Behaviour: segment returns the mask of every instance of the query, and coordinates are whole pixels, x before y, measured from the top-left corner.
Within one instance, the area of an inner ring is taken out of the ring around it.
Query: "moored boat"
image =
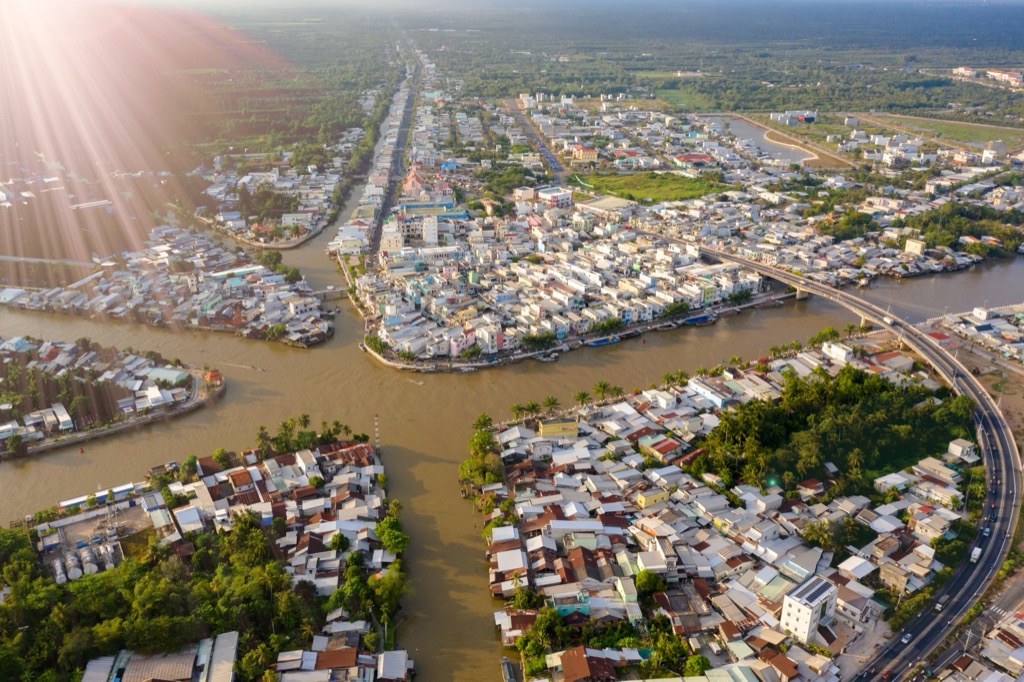
[[[502,682],[516,682],[515,668],[508,657],[502,657],[500,664],[502,677]]]
[[[586,341],[585,344],[590,347],[599,347],[613,344],[620,341],[620,337],[617,335],[611,335],[597,338]]]

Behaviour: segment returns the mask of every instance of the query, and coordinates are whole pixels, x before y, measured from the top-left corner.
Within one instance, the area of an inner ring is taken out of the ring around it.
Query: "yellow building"
[[[637,504],[641,509],[645,509],[650,506],[663,502],[669,499],[670,493],[665,489],[657,488],[647,490],[637,493]]]
[[[554,419],[540,420],[539,433],[542,437],[574,437],[578,436],[578,425],[576,420],[572,418],[554,418]]]

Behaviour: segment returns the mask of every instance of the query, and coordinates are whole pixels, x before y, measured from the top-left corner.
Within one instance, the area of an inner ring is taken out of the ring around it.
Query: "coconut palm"
[[[662,380],[663,386],[670,386],[676,383],[676,372],[668,372],[663,375]]]
[[[854,333],[859,329],[859,325],[852,323],[847,323],[844,328],[845,329],[847,338],[852,337]]]
[[[518,403],[514,403],[510,408],[514,420],[517,421],[521,420],[525,413],[525,409],[523,405]]]
[[[708,370],[705,366],[701,365],[695,369],[696,375],[702,377],[707,375]]]
[[[619,398],[623,396],[625,392],[621,386],[615,385],[610,388],[609,393],[613,398]]]
[[[303,429],[307,429],[311,421],[310,415],[306,413],[302,413],[298,418],[298,422],[299,426]]]
[[[493,420],[486,412],[482,412],[474,421],[472,427],[474,431],[488,431],[493,425]]]
[[[593,392],[598,396],[599,400],[603,401],[607,396],[612,387],[609,382],[603,380],[596,382],[593,388]]]
[[[549,414],[553,413],[560,407],[560,403],[558,398],[552,395],[549,395],[544,398],[542,402],[545,411]]]
[[[573,399],[577,404],[581,407],[587,404],[591,398],[590,394],[586,391],[581,390],[574,394]]]
[[[541,410],[541,405],[535,401],[529,401],[523,406],[526,416],[531,417],[535,416],[539,414]]]
[[[743,359],[738,355],[732,355],[729,360],[729,365],[736,366],[743,364]]]

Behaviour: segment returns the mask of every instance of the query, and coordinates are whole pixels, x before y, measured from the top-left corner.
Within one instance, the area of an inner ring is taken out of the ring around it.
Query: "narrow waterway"
[[[729,132],[737,138],[742,139],[752,140],[765,152],[779,158],[792,163],[798,163],[811,157],[814,155],[803,149],[770,141],[765,136],[768,130],[751,124],[744,120],[731,116],[708,117],[708,119],[727,124]]]
[[[457,473],[472,419],[484,410],[497,419],[508,418],[510,405],[554,395],[566,406],[574,393],[603,379],[629,390],[658,382],[665,372],[717,364],[733,355],[756,358],[770,346],[810,336],[828,324],[840,327],[856,319],[835,304],[813,298],[771,309],[750,310],[709,327],[654,333],[609,347],[571,352],[556,363],[532,362],[465,375],[416,375],[383,368],[357,349],[363,323],[343,301],[335,336],[325,345],[306,351],[219,334],[177,333],[142,326],[105,324],[43,313],[0,309],[0,336],[23,335],[69,339],[87,336],[103,344],[151,349],[192,364],[207,364],[222,369],[230,384],[225,398],[215,406],[179,420],[87,445],[83,454],[76,447],[27,461],[0,464],[5,493],[0,500],[0,519],[10,519],[53,504],[57,499],[141,478],[150,466],[223,447],[237,449],[253,446],[259,424],[273,431],[283,418],[308,412],[313,424],[338,419],[360,432],[373,433],[374,414],[378,415],[391,494],[403,500],[403,518],[413,541],[407,563],[413,591],[405,600],[399,641],[416,660],[420,680],[494,680],[500,653],[490,614],[500,605],[488,597],[479,518],[458,494]],[[915,320],[949,311],[968,309],[986,300],[993,306],[1021,301],[1024,258],[974,268],[968,272],[900,282],[881,282],[863,294],[902,315]],[[333,229],[304,247],[284,254],[287,264],[301,267],[315,288],[339,283],[339,276],[322,251]]]

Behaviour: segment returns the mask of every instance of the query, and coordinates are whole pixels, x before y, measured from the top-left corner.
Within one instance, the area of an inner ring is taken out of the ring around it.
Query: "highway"
[[[957,359],[926,334],[871,303],[851,294],[763,264],[725,252],[702,247],[702,253],[713,259],[738,263],[765,276],[837,303],[877,325],[899,335],[904,343],[927,360],[954,390],[973,399],[977,407],[975,422],[980,450],[986,466],[987,490],[981,526],[991,528],[987,539],[980,532],[969,548],[980,547],[982,551],[977,564],[965,560],[954,572],[952,577],[937,593],[937,597],[950,596],[941,613],[929,607],[908,622],[903,630],[882,646],[857,679],[862,680],[887,679],[913,679],[914,668],[950,636],[961,617],[981,598],[1007,555],[1020,510],[1021,464],[1018,450],[1009,426],[996,403],[983,387]],[[907,632],[913,637],[906,645],[900,640]]]

